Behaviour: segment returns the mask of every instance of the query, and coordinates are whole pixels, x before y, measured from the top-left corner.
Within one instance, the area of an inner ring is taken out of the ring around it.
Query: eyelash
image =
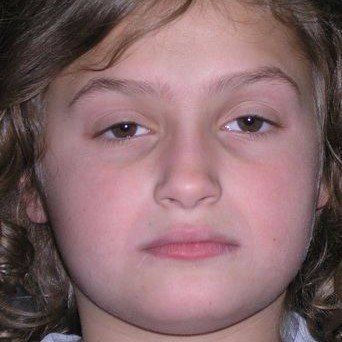
[[[241,131],[231,130],[228,129],[228,131],[246,136],[251,140],[255,140],[268,137],[269,134],[272,134],[272,129],[270,127],[266,130],[268,131],[259,132],[261,131],[253,132],[245,132]],[[234,120],[229,122],[228,124],[233,122],[237,122],[238,120],[250,118],[256,119],[261,121],[262,125],[261,127],[262,127],[266,124],[273,127],[278,127],[278,128],[282,127],[278,124],[272,121],[258,115],[245,115],[247,116],[242,116],[237,118]],[[227,125],[226,123],[224,127],[228,126]]]
[[[115,124],[97,134],[96,136],[102,136],[102,139],[111,144],[112,143],[120,145],[129,143],[133,140],[140,136],[148,135],[150,134],[139,134],[141,135],[125,138],[105,138],[104,135],[109,132],[111,132],[113,128],[117,127],[124,124],[131,125],[136,125],[137,127],[141,127],[147,130],[147,128],[132,121],[123,121]],[[261,132],[247,132],[239,131],[231,129],[225,130],[246,136],[251,140],[257,140],[255,139],[266,138],[271,132],[269,128],[267,131]],[[248,115],[239,117],[223,126],[226,127],[230,123],[236,122],[242,119],[252,118],[258,120],[262,122],[262,128],[266,124],[272,126],[279,127],[281,126],[272,121],[264,118],[258,115]]]

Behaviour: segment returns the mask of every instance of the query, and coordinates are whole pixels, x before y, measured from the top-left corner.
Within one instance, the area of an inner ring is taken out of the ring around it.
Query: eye
[[[113,125],[102,132],[104,138],[110,140],[118,140],[118,141],[131,139],[131,138],[143,135],[149,133],[150,131],[146,128],[134,122],[128,121],[126,122],[121,122]]]
[[[274,125],[272,122],[259,116],[255,115],[248,115],[250,116],[246,116],[238,118],[228,123],[223,127],[227,128],[230,131],[248,133],[263,133],[269,131],[272,125]]]

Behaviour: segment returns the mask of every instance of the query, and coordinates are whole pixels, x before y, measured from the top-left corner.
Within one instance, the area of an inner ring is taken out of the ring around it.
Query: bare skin
[[[326,189],[317,187],[319,166],[318,153],[319,140],[315,124],[309,67],[298,51],[291,33],[274,21],[269,13],[257,13],[234,3],[230,9],[230,18],[220,15],[216,9],[193,8],[181,18],[155,34],[146,36],[129,49],[121,62],[101,72],[63,73],[52,84],[47,95],[47,153],[42,162],[43,183],[47,197],[47,214],[37,204],[27,209],[32,221],[42,221],[49,216],[61,253],[75,286],[84,340],[88,342],[104,341],[175,341],[280,342],[279,328],[286,289],[303,262],[309,241],[316,208],[323,205]],[[194,229],[204,225],[236,242],[237,248],[233,252],[193,261],[158,258],[143,251],[142,246],[180,225]],[[128,121],[137,123],[139,128],[134,137],[120,144],[110,128],[115,124]],[[255,114],[264,119],[256,132],[243,131],[238,119]],[[94,63],[115,36],[114,30],[93,54],[71,66],[67,71],[73,70],[86,61]],[[106,87],[88,87],[94,78],[106,78]],[[125,89],[113,86],[117,80],[124,81]]]

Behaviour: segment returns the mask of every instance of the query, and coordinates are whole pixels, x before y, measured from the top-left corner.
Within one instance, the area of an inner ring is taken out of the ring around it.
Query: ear
[[[41,199],[37,191],[33,191],[28,194],[25,195],[25,201],[26,213],[31,222],[41,224],[48,222],[46,212]]]
[[[323,179],[320,185],[318,197],[316,210],[320,210],[324,208],[327,204],[328,201],[330,197],[328,189],[325,181]]]

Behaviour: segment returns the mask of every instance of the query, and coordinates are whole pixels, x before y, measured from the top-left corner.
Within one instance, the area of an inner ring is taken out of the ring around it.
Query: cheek
[[[258,277],[258,272],[261,268],[279,274],[280,267],[285,269],[282,274],[290,280],[298,270],[305,257],[310,238],[314,215],[316,195],[316,185],[318,161],[313,150],[298,151],[294,150],[281,154],[282,158],[277,157],[271,158],[266,162],[256,164],[252,167],[241,168],[236,183],[241,185],[235,188],[235,194],[238,201],[238,206],[242,211],[239,216],[244,218],[243,226],[245,227],[244,238],[249,255],[248,260],[255,272],[255,277]],[[260,271],[259,275],[266,274]]]
[[[126,169],[119,170],[107,165],[96,163],[96,158],[88,155],[87,158],[80,157],[68,158],[48,163],[49,177],[50,181],[47,185],[48,196],[47,201],[49,214],[59,247],[67,265],[77,272],[82,272],[82,265],[96,265],[100,260],[102,265],[111,260],[116,260],[116,271],[120,272],[120,267],[121,256],[127,254],[129,248],[134,248],[135,232],[139,230],[142,214],[142,210],[145,206],[144,189],[141,168],[139,171]],[[60,165],[56,173],[55,165]],[[135,231],[129,228],[135,225]],[[88,163],[87,160],[93,161]]]

